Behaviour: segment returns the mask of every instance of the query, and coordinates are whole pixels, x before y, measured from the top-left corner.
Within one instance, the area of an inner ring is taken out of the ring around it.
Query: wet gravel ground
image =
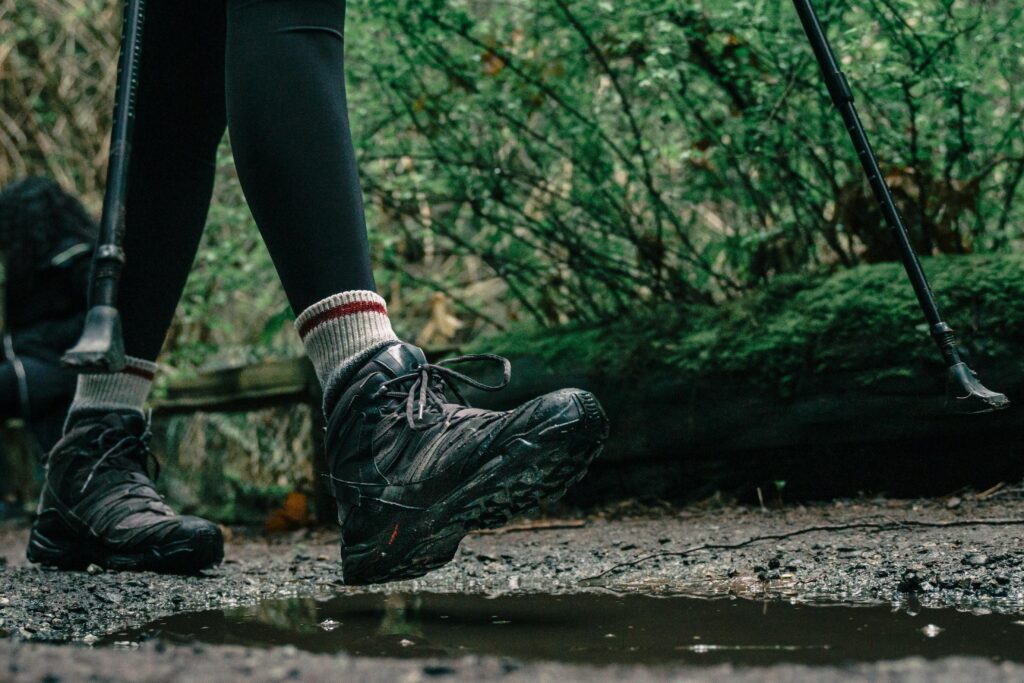
[[[201,682],[246,681],[343,681],[416,683],[426,681],[460,682],[497,681],[504,683],[550,683],[624,681],[635,683],[674,681],[724,681],[780,683],[795,681],[835,682],[866,681],[904,681],[909,683],[1003,681],[1020,681],[1022,667],[960,658],[931,661],[916,658],[897,661],[829,668],[788,665],[741,668],[726,666],[705,667],[654,667],[619,666],[599,668],[551,664],[523,664],[491,658],[465,658],[453,660],[389,660],[306,654],[290,649],[255,650],[232,646],[206,647],[148,646],[138,650],[118,652],[38,645],[13,648],[8,644],[0,647],[0,680],[16,683],[76,681],[135,682],[144,680]]]
[[[1013,490],[1006,489],[982,501],[969,494],[949,499],[914,501],[851,501],[768,510],[744,507],[656,509],[625,506],[578,520],[550,520],[555,528],[519,530],[468,537],[453,564],[423,579],[370,589],[476,593],[601,590],[736,595],[747,599],[891,603],[904,609],[943,606],[978,612],[1024,613],[1024,500]],[[177,612],[253,603],[269,597],[325,596],[352,589],[342,586],[335,534],[325,531],[302,531],[270,538],[236,530],[230,537],[225,565],[198,577],[43,570],[24,561],[25,525],[7,524],[0,531],[0,680],[80,680],[97,673],[105,680],[225,680],[249,670],[254,680],[316,679],[330,671],[332,679],[400,679],[611,680],[620,675],[630,680],[696,679],[789,680],[807,675],[818,680],[885,678],[895,680],[1021,680],[1024,666],[972,660],[916,660],[813,670],[787,666],[740,670],[667,668],[587,670],[560,665],[510,663],[486,658],[448,662],[375,660],[302,654],[286,649],[260,651],[224,646],[190,647],[147,645],[140,651],[98,651],[86,646],[101,635]],[[733,545],[768,536],[736,548],[692,548],[707,545]],[[613,566],[655,556],[595,578]]]

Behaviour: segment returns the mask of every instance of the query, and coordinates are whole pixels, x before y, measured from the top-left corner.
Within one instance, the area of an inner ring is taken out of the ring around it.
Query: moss
[[[567,363],[612,376],[671,369],[683,380],[713,377],[751,382],[787,393],[798,381],[842,372],[848,381],[869,385],[933,374],[940,361],[901,265],[888,263],[857,267],[826,277],[786,278],[744,298],[718,307],[695,308],[664,305],[650,306],[613,323],[591,327],[567,327],[545,330],[521,328],[477,342],[476,346],[508,355],[533,355],[553,363]],[[924,266],[932,280],[942,311],[977,360],[1018,364],[1024,334],[1024,256],[962,256],[925,259]]]

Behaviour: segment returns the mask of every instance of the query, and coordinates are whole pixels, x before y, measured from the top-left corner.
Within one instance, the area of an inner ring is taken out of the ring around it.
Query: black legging
[[[63,417],[75,391],[76,376],[73,372],[54,363],[23,356],[19,358],[25,375],[28,406],[23,404],[20,384],[14,362],[7,360],[0,360],[0,420],[15,418],[41,419],[54,414],[58,414]]]
[[[8,360],[0,360],[0,420],[15,418],[27,418],[29,429],[43,452],[48,452],[61,435],[63,422],[74,393],[77,379],[75,374],[57,363],[21,355],[20,359],[27,383],[28,406],[24,405],[22,390],[14,363]],[[3,444],[0,444],[0,488],[2,488],[4,472]]]
[[[128,256],[120,297],[127,354],[152,360],[158,355],[197,250],[212,194],[217,147],[227,126],[242,188],[296,314],[322,298],[350,289],[375,289],[370,263],[360,188],[348,122],[343,69],[344,0],[148,0],[146,14],[127,205],[125,247]]]

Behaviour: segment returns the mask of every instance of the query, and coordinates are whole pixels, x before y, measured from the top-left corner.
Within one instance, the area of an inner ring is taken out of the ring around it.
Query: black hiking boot
[[[47,457],[46,475],[36,519],[32,527],[27,554],[29,561],[63,569],[79,569],[95,564],[108,569],[192,573],[219,563],[223,557],[223,538],[218,526],[202,518],[177,515],[155,490],[147,472],[148,460],[156,461],[149,447],[150,433],[145,419],[138,415],[111,413],[100,419],[84,421],[73,427],[56,445]]]
[[[513,516],[535,511],[541,503],[561,498],[567,487],[581,479],[608,435],[608,422],[595,396],[582,390],[568,389],[550,393],[510,411],[497,412],[467,407],[453,383],[460,382],[485,390],[498,390],[507,385],[511,371],[506,358],[479,354],[428,365],[420,348],[398,342],[381,351],[357,372],[331,412],[326,433],[326,450],[333,494],[337,503],[345,584],[368,584],[418,577],[451,561],[462,538],[471,530],[503,526]],[[503,364],[505,380],[497,386],[487,386],[451,369],[451,364],[482,359]],[[448,402],[447,389],[460,403]]]

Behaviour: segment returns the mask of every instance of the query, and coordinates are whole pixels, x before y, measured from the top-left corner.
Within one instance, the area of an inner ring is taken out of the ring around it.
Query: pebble
[[[325,631],[330,632],[336,629],[342,625],[341,622],[331,619],[326,619],[319,623],[319,627]]]
[[[922,585],[922,581],[919,575],[913,571],[906,571],[903,575],[898,585],[898,591],[905,593],[912,593],[919,592]]]
[[[427,665],[422,668],[423,673],[428,676],[447,676],[454,675],[458,672],[454,667],[446,665]]]

